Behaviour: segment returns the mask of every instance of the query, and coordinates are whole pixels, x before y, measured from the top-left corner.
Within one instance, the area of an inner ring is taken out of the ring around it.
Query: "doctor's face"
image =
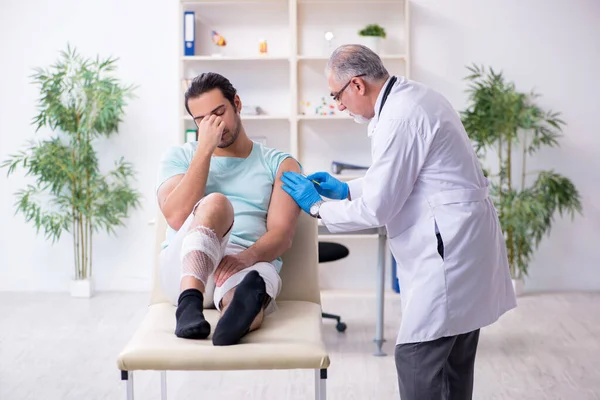
[[[339,82],[330,74],[328,78],[329,86],[333,100],[337,103],[339,111],[347,111],[350,116],[354,118],[355,122],[360,123],[368,123],[373,116],[373,111],[368,99],[365,95],[365,83],[361,78],[363,75],[356,76],[345,82]]]
[[[222,93],[220,89],[216,88],[204,93],[197,97],[189,99],[188,106],[197,126],[203,118],[207,118],[212,114],[216,115],[221,117],[225,123],[225,126],[218,148],[224,148],[231,146],[239,136],[241,127],[241,119],[239,113],[241,106],[241,101],[238,95],[235,96],[233,105]]]

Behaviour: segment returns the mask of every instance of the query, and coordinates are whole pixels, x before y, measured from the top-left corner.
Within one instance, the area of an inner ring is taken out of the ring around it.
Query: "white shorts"
[[[232,275],[220,287],[216,287],[213,274],[210,275],[205,286],[204,303],[204,308],[215,308],[220,311],[220,303],[226,293],[237,286],[250,271],[256,270],[265,281],[266,291],[271,300],[265,310],[265,314],[269,314],[276,310],[275,300],[281,289],[281,279],[274,265],[268,262],[260,262]],[[161,251],[159,259],[159,276],[161,287],[173,305],[176,305],[180,292],[181,269],[180,255],[183,239],[189,230],[194,218],[193,212],[177,232],[167,247]],[[222,256],[238,254],[247,249],[242,246],[229,242],[231,229],[221,241],[221,252]]]

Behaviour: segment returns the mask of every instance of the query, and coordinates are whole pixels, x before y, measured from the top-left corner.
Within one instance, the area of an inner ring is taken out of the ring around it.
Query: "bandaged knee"
[[[182,278],[186,276],[191,276],[199,280],[205,285],[209,277],[214,271],[221,260],[222,256],[221,244],[217,235],[212,229],[202,226],[198,226],[190,230],[186,235],[182,243],[180,257],[182,268]]]

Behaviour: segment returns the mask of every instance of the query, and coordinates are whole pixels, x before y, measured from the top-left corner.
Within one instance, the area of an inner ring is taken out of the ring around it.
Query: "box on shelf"
[[[185,143],[196,141],[197,141],[197,135],[198,131],[194,129],[187,129],[185,132],[185,138],[184,136]]]

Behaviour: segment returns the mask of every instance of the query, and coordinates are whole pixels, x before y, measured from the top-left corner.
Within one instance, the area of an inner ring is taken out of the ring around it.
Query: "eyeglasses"
[[[337,93],[333,94],[332,95],[335,102],[339,103],[340,97],[342,93],[350,84],[354,78],[365,76],[367,74],[362,74],[355,76],[350,79]]]

